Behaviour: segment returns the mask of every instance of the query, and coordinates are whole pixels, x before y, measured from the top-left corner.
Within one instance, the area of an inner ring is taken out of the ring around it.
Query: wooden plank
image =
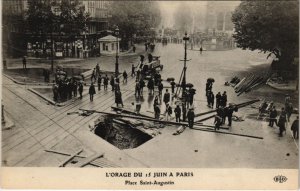
[[[254,100],[253,100],[245,102],[238,104],[235,105],[239,108],[244,107],[244,105],[256,103],[255,102],[261,101],[258,99]],[[196,114],[195,113],[195,117],[197,117],[211,113],[213,113],[217,111],[217,109],[213,109],[215,110],[211,110],[209,111]]]
[[[81,163],[77,164],[76,167],[83,167],[88,164],[97,159],[98,158],[105,156],[104,155],[104,153],[99,153],[101,154],[95,154],[95,155],[91,157],[86,159],[86,160]]]
[[[203,129],[193,128],[195,130],[199,130],[204,131],[217,133],[222,134],[232,135],[244,137],[259,139],[263,139],[263,137],[254,136],[250,135],[240,134],[235,133],[225,132],[210,130],[206,129],[208,130]]]
[[[80,154],[83,150],[84,149],[79,149],[79,150],[75,152],[69,157],[59,165],[59,167],[63,167],[75,157],[76,157],[76,155]]]
[[[72,154],[64,152],[54,150],[48,149],[46,149],[43,151],[57,154],[68,156],[71,156]],[[86,158],[86,156],[77,155],[74,157],[82,158]]]

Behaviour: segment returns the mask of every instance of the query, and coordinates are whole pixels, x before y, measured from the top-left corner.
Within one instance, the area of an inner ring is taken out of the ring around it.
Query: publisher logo
[[[282,183],[287,181],[287,177],[286,177],[282,175],[277,175],[279,176],[275,176],[274,179],[275,182]]]

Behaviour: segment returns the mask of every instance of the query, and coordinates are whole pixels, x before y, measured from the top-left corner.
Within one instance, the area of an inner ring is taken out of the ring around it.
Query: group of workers
[[[265,112],[268,113],[269,113],[269,122],[268,126],[273,127],[275,123],[279,128],[279,136],[281,137],[283,136],[283,132],[287,131],[286,130],[287,123],[290,122],[290,118],[293,112],[293,107],[290,96],[288,95],[286,95],[284,107],[282,107],[280,113],[277,112],[276,107],[273,102],[267,103],[268,102],[263,102],[259,108],[259,110],[260,114]],[[291,126],[291,129],[293,133],[293,137],[296,139],[298,139],[299,130],[298,123],[298,115]]]

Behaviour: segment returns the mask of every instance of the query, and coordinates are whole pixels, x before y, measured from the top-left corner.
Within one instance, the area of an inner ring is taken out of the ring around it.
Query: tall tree
[[[28,0],[28,10],[26,14],[27,29],[29,33],[33,35],[38,37],[42,41],[46,40],[45,38],[51,33],[64,33],[70,36],[78,35],[85,30],[85,24],[89,19],[89,14],[85,13],[83,5],[77,0],[63,0],[59,1],[53,0]]]
[[[235,27],[235,32],[233,36],[237,42],[237,46],[243,49],[259,50],[273,54],[278,58],[277,66],[281,69],[289,69],[294,58],[298,56],[299,44],[299,5],[299,1],[255,1],[245,0],[237,7],[232,16],[232,20]]]
[[[127,48],[127,42],[132,40],[134,35],[135,34],[139,36],[146,36],[150,34],[152,29],[156,27],[160,24],[161,18],[160,11],[157,2],[153,1],[110,1],[109,11],[111,15],[110,22],[111,29],[114,30],[117,25],[120,32],[119,37],[122,37],[121,45],[123,48]]]

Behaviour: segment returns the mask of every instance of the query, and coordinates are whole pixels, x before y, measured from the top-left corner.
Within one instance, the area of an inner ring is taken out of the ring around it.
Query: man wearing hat
[[[194,111],[193,107],[190,107],[188,112],[187,115],[189,128],[193,128],[195,113],[194,115]]]
[[[179,106],[178,104],[174,110],[175,116],[176,118],[176,122],[180,122],[181,120],[180,121],[181,113],[181,108]]]

